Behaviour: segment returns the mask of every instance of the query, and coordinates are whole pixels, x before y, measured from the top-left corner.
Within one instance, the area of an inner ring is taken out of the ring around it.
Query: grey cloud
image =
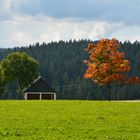
[[[139,11],[140,1],[138,0],[111,0],[23,0],[13,0],[12,4],[11,5],[11,10],[15,12],[16,13],[25,14],[34,16],[39,15],[46,15],[55,18],[77,18],[85,20],[96,20],[114,22],[118,22],[122,21],[126,24],[131,24],[140,25]]]

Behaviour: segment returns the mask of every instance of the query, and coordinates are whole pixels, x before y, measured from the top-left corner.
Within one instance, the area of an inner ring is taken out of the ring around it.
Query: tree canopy
[[[86,78],[90,78],[96,83],[101,85],[110,83],[114,81],[119,81],[125,78],[124,72],[129,72],[130,70],[130,64],[129,60],[125,59],[124,60],[125,55],[123,52],[119,52],[118,50],[119,46],[119,42],[115,39],[110,40],[108,39],[102,39],[96,44],[92,44],[90,43],[86,49],[89,53],[90,54],[89,59],[84,61],[88,67],[84,76]]]
[[[31,57],[29,56],[24,52],[14,52],[10,54],[6,57],[6,58],[2,60],[1,65],[1,72],[4,80],[8,82],[15,81],[18,83],[19,87],[20,93],[22,93],[23,88],[27,87],[34,79],[38,77],[38,66],[39,66],[38,62]]]

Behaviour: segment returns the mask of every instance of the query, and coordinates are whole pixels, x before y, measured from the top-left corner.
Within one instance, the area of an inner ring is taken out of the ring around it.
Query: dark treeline
[[[86,67],[84,63],[83,62],[84,59],[87,59],[88,55],[83,49],[87,46],[90,41],[89,40],[73,41],[69,40],[71,41],[66,42],[62,41],[56,42],[52,42],[47,44],[45,43],[41,44],[37,43],[34,45],[30,45],[26,47],[20,47],[8,49],[0,49],[0,60],[1,60],[11,52],[15,51],[24,52],[25,52],[38,61],[40,65],[40,67],[39,71],[41,76],[45,78],[48,83],[57,91],[57,98],[62,99],[106,99],[107,97],[106,87],[100,87],[96,85],[91,81],[83,78],[83,75],[85,71]],[[126,53],[126,58],[130,60],[132,68],[131,72],[127,75],[133,76],[136,75],[140,77],[140,42],[135,41],[137,42],[132,43],[128,41],[127,42],[121,43],[121,47],[120,50]],[[138,84],[133,84],[129,85],[112,85],[112,99],[140,99],[140,85]],[[13,99],[17,97],[14,93],[8,92],[4,94],[3,94],[2,98],[8,98]]]

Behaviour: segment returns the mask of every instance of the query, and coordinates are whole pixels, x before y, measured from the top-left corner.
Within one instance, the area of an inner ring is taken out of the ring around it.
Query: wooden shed
[[[54,89],[48,85],[46,81],[40,76],[40,77],[35,80],[24,92],[24,96],[25,100],[56,100],[56,93]]]

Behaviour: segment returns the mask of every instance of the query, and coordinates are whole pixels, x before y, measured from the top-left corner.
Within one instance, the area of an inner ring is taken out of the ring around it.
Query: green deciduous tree
[[[24,88],[28,86],[34,79],[38,77],[38,66],[39,66],[38,62],[31,57],[26,54],[27,53],[21,52],[14,52],[10,54],[6,57],[6,58],[2,60],[1,65],[1,72],[4,80],[8,82],[15,81],[18,83],[19,87],[19,92],[22,94]]]

